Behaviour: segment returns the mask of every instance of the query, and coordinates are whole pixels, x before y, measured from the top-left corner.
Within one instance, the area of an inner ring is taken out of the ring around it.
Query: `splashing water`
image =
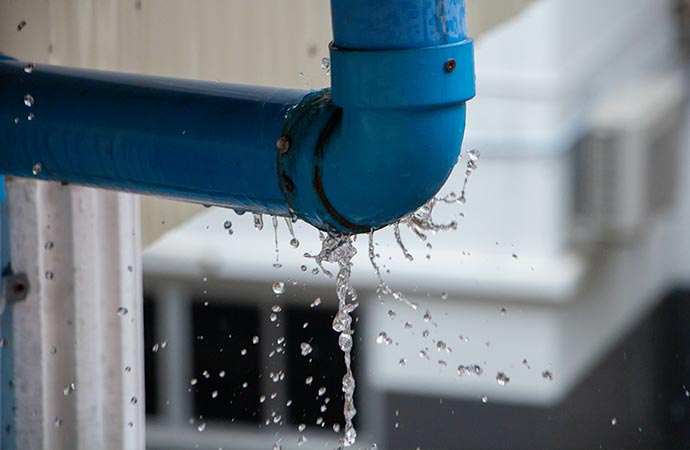
[[[344,436],[339,440],[339,445],[343,447],[352,446],[355,442],[357,434],[352,421],[356,413],[354,402],[355,381],[351,366],[351,353],[353,342],[353,334],[351,313],[357,308],[357,293],[350,282],[353,258],[357,252],[351,235],[330,233],[326,235],[321,233],[322,250],[316,255],[305,254],[307,258],[312,258],[327,276],[333,275],[323,268],[323,262],[336,263],[339,269],[336,278],[336,292],[338,300],[338,311],[333,321],[332,328],[339,333],[339,346],[343,352],[346,371],[342,381],[342,390],[344,394],[344,409],[345,427]]]
[[[431,232],[434,234],[440,231],[456,230],[458,226],[457,221],[452,221],[447,224],[438,224],[433,221],[432,214],[434,209],[441,199],[434,197],[428,202],[416,211],[402,218],[399,223],[405,225],[424,243],[428,238],[427,233]],[[397,240],[399,232],[396,237]]]
[[[275,255],[276,257],[274,267],[280,267],[279,258],[278,234],[278,220],[276,216],[271,216],[272,224],[274,232]]]
[[[295,234],[293,226],[292,219],[288,217],[285,217],[285,221],[291,237],[290,243],[291,247],[296,248],[300,247],[299,246],[299,242],[296,237]]]
[[[469,178],[477,168],[477,164],[480,152],[474,149],[467,152],[469,160],[466,165],[465,176],[460,197],[452,192],[444,197],[434,197],[416,211],[402,218],[393,225],[394,236],[406,259],[410,261],[414,259],[412,254],[408,251],[402,240],[400,229],[400,225],[404,225],[414,233],[420,241],[426,242],[428,238],[428,233],[436,234],[438,232],[454,230],[458,229],[458,224],[455,220],[445,224],[439,224],[435,222],[432,217],[435,208],[439,203],[450,204],[457,203],[466,204],[466,190]],[[426,248],[430,248],[429,243]]]
[[[414,258],[409,252],[402,241],[402,239],[399,226],[400,222],[397,222],[393,225],[394,229],[394,234],[396,241],[400,247],[405,257],[408,261],[412,261],[415,259]]]
[[[465,196],[468,179],[477,168],[477,161],[480,155],[479,150],[473,149],[467,152],[469,159],[466,166],[465,176],[460,196],[458,202],[462,204],[466,203],[466,196]]]
[[[380,256],[376,254],[374,246],[374,230],[372,229],[369,233],[369,246],[368,250],[370,262],[378,279],[377,293],[380,295],[390,295],[395,299],[404,303],[416,310],[419,306],[415,303],[410,301],[399,291],[393,291],[390,287],[384,280],[381,274],[380,268],[375,260]],[[406,251],[401,240],[397,240],[405,253]],[[396,229],[398,232],[396,235],[396,239],[399,237],[399,230],[396,223]]]

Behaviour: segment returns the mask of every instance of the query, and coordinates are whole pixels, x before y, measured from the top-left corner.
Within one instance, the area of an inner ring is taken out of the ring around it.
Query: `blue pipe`
[[[38,65],[28,74],[24,70],[27,65],[18,61],[0,60],[0,148],[0,172],[10,175],[60,181],[112,189],[155,195],[264,213],[288,215],[289,211],[277,181],[275,145],[288,109],[300,101],[306,92],[149,77]],[[29,107],[25,105],[25,95],[30,95],[34,103]]]
[[[457,43],[466,40],[465,0],[378,0],[374,2],[370,0],[332,0],[331,5],[333,34],[336,46],[341,49],[368,50],[387,50],[429,47]]]
[[[354,233],[382,227],[417,209],[439,190],[457,161],[465,125],[465,102],[474,96],[473,44],[465,35],[464,0],[332,0],[334,40],[331,46],[332,91],[307,92],[159,78],[37,65],[28,71],[26,63],[0,58],[0,174],[60,181],[161,196],[275,215],[296,214],[320,229]]]

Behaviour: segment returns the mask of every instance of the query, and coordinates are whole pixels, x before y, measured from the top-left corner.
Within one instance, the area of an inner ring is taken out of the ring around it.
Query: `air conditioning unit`
[[[646,221],[665,210],[673,201],[676,182],[677,150],[676,133],[683,97],[677,93],[684,91],[682,74],[673,73],[646,78],[624,86],[605,98],[594,107],[589,120],[589,132],[578,144],[574,152],[575,182],[576,235],[579,242],[618,242],[634,238]]]

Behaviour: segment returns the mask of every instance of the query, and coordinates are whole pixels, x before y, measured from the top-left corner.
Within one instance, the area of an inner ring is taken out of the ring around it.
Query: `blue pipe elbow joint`
[[[457,42],[418,48],[372,49],[352,50],[331,45],[332,89],[311,93],[290,112],[279,145],[278,161],[279,183],[291,209],[308,222],[321,229],[349,233],[360,233],[383,227],[418,209],[440,190],[458,161],[465,127],[466,109],[465,103],[475,95],[475,88],[472,40],[465,38]]]

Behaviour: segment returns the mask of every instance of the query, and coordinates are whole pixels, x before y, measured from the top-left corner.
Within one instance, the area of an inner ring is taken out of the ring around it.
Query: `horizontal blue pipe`
[[[151,77],[37,65],[27,74],[26,63],[5,59],[0,63],[0,174],[60,181],[172,198],[278,215],[289,215],[289,210],[277,179],[276,146],[288,109],[298,103],[307,92]],[[32,107],[24,104],[28,94],[33,100]],[[38,163],[41,168],[38,174],[31,173]]]

